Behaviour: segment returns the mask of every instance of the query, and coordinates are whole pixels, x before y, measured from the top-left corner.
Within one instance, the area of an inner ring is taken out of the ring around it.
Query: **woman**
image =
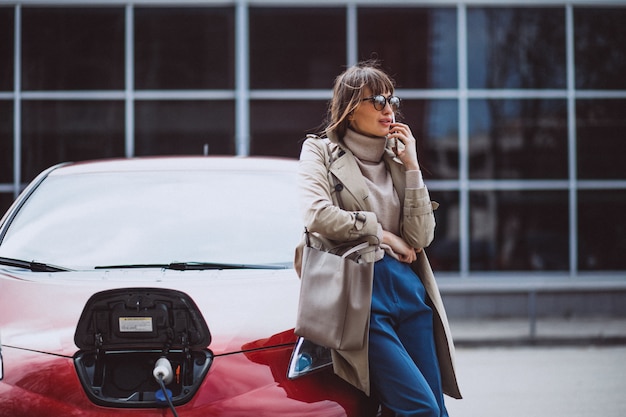
[[[433,240],[435,223],[433,211],[438,204],[431,201],[421,175],[415,140],[408,125],[394,121],[401,101],[394,95],[394,82],[373,63],[362,63],[348,69],[336,78],[324,139],[309,137],[302,146],[299,176],[305,223],[308,230],[337,244],[347,241],[366,240],[380,248],[369,253],[369,261],[375,262],[371,303],[369,341],[363,349],[354,351],[332,351],[334,372],[366,393],[375,395],[382,404],[400,416],[447,416],[442,393],[461,399],[454,370],[454,350],[445,312],[437,286],[423,248]]]

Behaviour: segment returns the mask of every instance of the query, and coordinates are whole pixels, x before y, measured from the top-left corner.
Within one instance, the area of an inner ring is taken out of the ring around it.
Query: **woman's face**
[[[393,122],[393,108],[386,102],[384,108],[380,111],[375,108],[371,100],[366,99],[372,96],[372,92],[367,87],[363,92],[364,94],[358,106],[349,117],[350,127],[357,132],[364,135],[372,137],[379,137],[384,138],[389,132],[390,127]],[[392,93],[386,92],[383,97],[389,97]]]

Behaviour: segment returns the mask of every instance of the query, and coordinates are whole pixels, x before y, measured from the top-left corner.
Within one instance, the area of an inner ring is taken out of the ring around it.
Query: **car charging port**
[[[185,294],[174,290],[155,288],[122,288],[95,293],[87,302],[77,326],[74,343],[81,349],[74,355],[74,362],[81,384],[89,397],[96,404],[108,407],[128,408],[171,407],[175,415],[174,407],[187,403],[197,392],[212,363],[213,355],[208,346],[211,340],[208,328],[194,302]]]

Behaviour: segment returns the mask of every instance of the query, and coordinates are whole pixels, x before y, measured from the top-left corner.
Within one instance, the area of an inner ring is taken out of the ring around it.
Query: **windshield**
[[[268,265],[272,264],[291,265],[295,246],[301,236],[302,224],[297,206],[295,175],[283,172],[222,171],[117,172],[48,177],[27,201],[13,221],[0,246],[0,256],[61,266],[72,269],[90,269],[98,266],[115,265],[164,264],[175,262],[202,262]]]

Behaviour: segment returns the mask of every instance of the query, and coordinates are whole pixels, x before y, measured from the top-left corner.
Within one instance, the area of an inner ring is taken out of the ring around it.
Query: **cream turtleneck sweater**
[[[371,207],[383,229],[400,236],[401,203],[394,187],[391,176],[383,160],[387,139],[378,137],[370,137],[360,134],[353,130],[348,129],[343,139],[344,144],[354,155],[370,192],[368,200]],[[407,188],[419,188],[424,187],[420,172],[421,171],[406,171]]]

